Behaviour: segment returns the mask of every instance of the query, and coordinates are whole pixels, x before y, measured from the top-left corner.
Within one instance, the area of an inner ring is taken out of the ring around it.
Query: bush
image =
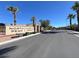
[[[27,33],[23,34],[23,36],[26,36],[31,34],[35,34],[37,32],[33,33],[35,32],[25,32]]]
[[[29,33],[32,34],[34,34],[34,32]]]
[[[23,36],[26,36],[30,34],[29,32],[25,32],[27,33],[23,34]]]
[[[75,29],[74,25],[71,25],[71,30],[75,30]]]
[[[79,28],[77,27],[75,27],[75,31],[79,31]]]

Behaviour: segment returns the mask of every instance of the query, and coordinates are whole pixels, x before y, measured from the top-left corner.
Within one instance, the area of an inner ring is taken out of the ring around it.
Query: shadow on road
[[[9,56],[4,55],[7,53],[17,48],[17,46],[10,46],[12,47],[8,47],[6,48],[0,49],[0,58],[5,58]]]

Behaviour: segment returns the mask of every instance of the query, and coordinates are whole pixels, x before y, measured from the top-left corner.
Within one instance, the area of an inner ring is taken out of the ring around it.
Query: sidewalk
[[[72,31],[74,32],[72,33],[79,34],[79,32],[77,31]]]
[[[79,32],[78,31],[68,30],[70,31],[66,31],[72,34],[79,34]]]
[[[11,37],[15,36],[13,35],[0,35],[0,42],[4,42],[5,41],[13,39]]]
[[[25,38],[27,38],[38,35],[39,34],[41,33],[35,33],[37,34],[33,34],[29,35],[16,38],[10,38],[14,36],[13,35],[3,36],[1,36],[0,43],[0,45],[2,45],[13,42],[24,39]]]
[[[69,30],[71,31],[67,31],[67,32],[76,36],[77,37],[79,37],[79,32],[77,31]]]

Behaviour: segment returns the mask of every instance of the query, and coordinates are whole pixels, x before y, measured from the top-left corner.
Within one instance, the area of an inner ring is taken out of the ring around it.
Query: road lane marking
[[[3,42],[0,43],[0,45],[8,44],[9,43],[21,40],[25,38],[28,38],[39,34],[41,33],[35,33],[37,34],[33,34],[26,36],[16,38]]]

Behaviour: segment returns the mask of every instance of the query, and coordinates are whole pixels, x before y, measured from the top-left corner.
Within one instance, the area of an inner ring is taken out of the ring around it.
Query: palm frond
[[[75,2],[75,3],[72,7],[72,9],[76,11],[79,10],[79,2]]]
[[[68,19],[74,19],[75,17],[75,15],[71,14],[69,14],[67,18]]]

